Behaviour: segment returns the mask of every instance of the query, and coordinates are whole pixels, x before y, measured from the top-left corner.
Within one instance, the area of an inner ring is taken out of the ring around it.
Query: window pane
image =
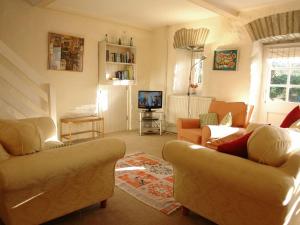
[[[288,70],[272,70],[271,73],[271,84],[287,84]]]
[[[290,83],[291,84],[297,84],[295,85],[300,84],[300,70],[293,70],[291,74]]]
[[[273,100],[281,100],[285,101],[286,97],[286,88],[284,87],[270,87],[270,99]]]
[[[290,88],[289,93],[289,101],[292,102],[300,102],[300,88]]]

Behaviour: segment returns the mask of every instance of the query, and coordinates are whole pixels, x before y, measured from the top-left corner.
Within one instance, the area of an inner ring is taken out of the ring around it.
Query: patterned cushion
[[[219,125],[226,126],[232,126],[232,116],[231,112],[228,112],[221,121]]]
[[[200,121],[201,128],[202,127],[208,125],[218,125],[218,121],[217,114],[215,113],[207,113],[205,114],[201,114],[199,115]]]

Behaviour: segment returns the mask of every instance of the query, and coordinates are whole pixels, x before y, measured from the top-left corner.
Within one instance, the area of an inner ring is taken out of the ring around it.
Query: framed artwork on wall
[[[235,71],[237,70],[238,54],[238,50],[217,50],[215,51],[214,52],[214,57],[213,70],[231,71]]]
[[[72,36],[53,33],[48,33],[48,69],[53,70],[67,71],[71,71],[82,72],[83,70],[83,63],[84,43],[84,39],[82,38]]]

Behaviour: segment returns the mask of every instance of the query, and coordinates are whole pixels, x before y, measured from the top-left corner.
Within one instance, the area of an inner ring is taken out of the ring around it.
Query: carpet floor
[[[43,225],[213,225],[215,224],[195,214],[191,214],[188,216],[182,216],[180,210],[177,211],[168,216],[146,205],[118,188],[115,188],[114,196],[108,200],[107,208],[103,209],[99,209],[99,205],[95,205],[78,211],[68,215],[46,223]],[[137,132],[119,132],[107,135],[105,137],[116,137],[125,141],[127,148],[126,154],[138,152],[144,152],[161,158],[161,151],[164,144],[168,141],[176,139],[175,134],[151,135],[139,136]]]

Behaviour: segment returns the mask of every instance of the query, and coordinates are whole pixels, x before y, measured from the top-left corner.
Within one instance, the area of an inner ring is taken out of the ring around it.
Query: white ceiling
[[[295,0],[208,0],[212,3],[215,4],[219,4],[226,5],[226,6],[239,11],[243,11],[255,8],[257,8],[269,6],[276,4],[284,3],[293,1]]]
[[[116,22],[142,28],[149,29],[170,25],[186,23],[216,16],[219,14],[227,16],[237,16],[239,12],[254,8],[258,8],[291,1],[296,1],[294,0],[28,0],[26,1],[37,2],[48,8],[82,15]]]
[[[198,6],[186,0],[57,0],[48,5],[48,8],[50,8],[70,12],[113,21],[121,23],[149,29],[163,26],[183,23],[200,20],[200,19],[212,17],[218,15],[213,12]]]

